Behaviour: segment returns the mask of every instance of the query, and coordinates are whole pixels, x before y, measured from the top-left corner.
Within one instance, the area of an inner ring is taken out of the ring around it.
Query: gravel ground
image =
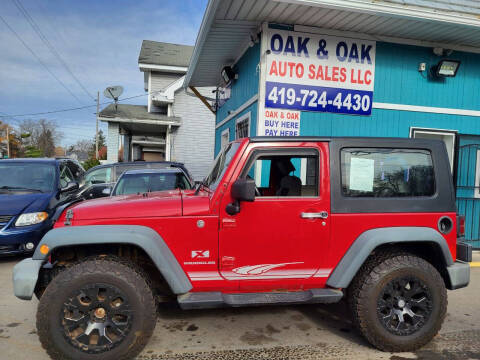
[[[416,359],[436,360],[451,359],[480,359],[480,268],[472,268],[472,280],[468,288],[450,292],[447,318],[439,335],[429,345],[414,353],[384,353],[374,349],[354,330],[348,317],[345,304],[230,309],[182,311],[174,304],[165,305],[161,308],[154,336],[138,359],[197,359],[201,360],[224,359],[353,359],[389,359],[393,360]],[[35,316],[37,301],[21,301],[14,297],[12,292],[11,275],[13,266],[20,258],[0,260],[0,282],[5,290],[0,293],[0,359],[20,359],[39,360],[48,358],[39,343],[35,328]]]

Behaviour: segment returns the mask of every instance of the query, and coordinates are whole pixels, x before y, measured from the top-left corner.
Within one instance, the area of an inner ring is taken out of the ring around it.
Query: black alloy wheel
[[[445,318],[447,307],[447,294],[444,280],[437,269],[430,263],[424,259],[413,254],[396,249],[387,249],[375,253],[366,261],[353,280],[348,289],[348,300],[351,310],[353,323],[364,337],[377,348],[384,351],[395,352],[415,351],[430,341],[439,331]]]
[[[144,348],[151,336],[156,324],[156,302],[146,274],[139,268],[128,260],[112,256],[106,256],[86,259],[62,270],[49,283],[40,299],[37,311],[37,332],[42,346],[53,360],[125,360],[135,358]]]
[[[107,284],[100,284],[90,284],[72,294],[64,304],[61,311],[60,316],[61,323],[63,327],[65,339],[73,346],[78,348],[82,351],[89,353],[100,353],[110,350],[121,343],[130,332],[134,314],[131,308],[128,297],[117,287]]]
[[[387,330],[393,334],[403,336],[412,334],[421,329],[429,319],[432,313],[432,297],[430,289],[420,279],[413,277],[403,277],[392,280],[388,283],[383,290],[380,295],[377,302],[377,314],[380,321]]]

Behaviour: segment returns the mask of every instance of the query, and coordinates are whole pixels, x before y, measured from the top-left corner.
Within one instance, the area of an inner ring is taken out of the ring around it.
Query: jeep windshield
[[[47,192],[53,192],[56,178],[56,170],[54,164],[44,164],[29,162],[5,162],[0,164],[0,193],[15,193],[38,192],[46,193]]]
[[[238,142],[234,142],[227,145],[217,156],[214,162],[213,166],[211,170],[200,186],[204,186],[212,191],[215,191],[218,185],[230,163],[233,157],[237,151],[240,145]]]

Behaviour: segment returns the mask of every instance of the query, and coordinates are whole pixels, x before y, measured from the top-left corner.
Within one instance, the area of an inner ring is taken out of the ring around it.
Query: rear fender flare
[[[447,242],[437,230],[427,227],[386,227],[382,228],[372,229],[364,232],[355,240],[328,278],[327,285],[334,288],[347,288],[352,280],[371,253],[377,248],[382,245],[389,244],[414,243],[416,242],[436,244],[440,249],[447,267],[454,264]]]

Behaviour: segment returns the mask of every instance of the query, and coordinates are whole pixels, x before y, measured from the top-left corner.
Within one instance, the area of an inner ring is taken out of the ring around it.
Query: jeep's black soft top
[[[289,137],[272,137],[261,136],[251,138],[250,142],[329,142],[330,153],[331,193],[331,213],[361,213],[430,212],[456,212],[455,193],[448,155],[444,142],[440,140],[401,138],[357,137],[321,137],[311,136]],[[414,149],[427,150],[431,152],[435,179],[435,192],[432,196],[412,197],[345,197],[342,191],[341,176],[341,151],[345,148],[375,148]]]

